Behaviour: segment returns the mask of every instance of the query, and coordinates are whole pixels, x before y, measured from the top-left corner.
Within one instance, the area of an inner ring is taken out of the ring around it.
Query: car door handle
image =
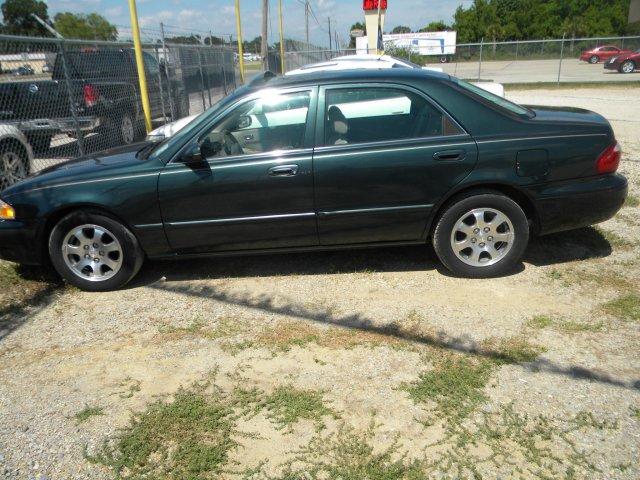
[[[439,161],[459,161],[464,159],[466,155],[466,150],[445,150],[447,151],[442,151],[434,153],[433,158]]]
[[[268,174],[271,176],[280,177],[288,177],[295,176],[298,171],[298,165],[281,165],[273,167],[268,170]]]

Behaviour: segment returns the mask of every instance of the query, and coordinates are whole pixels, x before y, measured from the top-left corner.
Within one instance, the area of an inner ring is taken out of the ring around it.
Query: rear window
[[[134,74],[133,67],[126,52],[119,50],[99,50],[95,51],[69,51],[64,55],[68,63],[69,75],[74,79],[96,79],[121,78],[130,76]],[[64,78],[63,61],[62,56],[57,55],[53,78]]]
[[[464,89],[477,95],[501,108],[509,111],[518,115],[530,117],[534,115],[530,110],[524,107],[492,93],[477,86],[462,80],[456,79],[457,84]]]

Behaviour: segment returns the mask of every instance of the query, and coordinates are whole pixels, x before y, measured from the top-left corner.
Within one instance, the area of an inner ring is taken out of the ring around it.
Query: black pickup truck
[[[133,50],[108,47],[73,50],[57,55],[53,69],[51,80],[29,80],[0,83],[0,122],[16,125],[27,137],[35,152],[46,152],[54,135],[61,133],[76,137],[80,132],[84,135],[94,132],[107,133],[115,144],[130,144],[145,134],[138,78]],[[165,71],[151,54],[143,52],[150,101],[153,119],[162,117],[161,83],[164,93],[166,114],[169,114],[168,90],[171,92],[176,118],[188,115],[188,98],[181,84],[173,80],[170,85]],[[65,75],[65,66],[69,79]]]

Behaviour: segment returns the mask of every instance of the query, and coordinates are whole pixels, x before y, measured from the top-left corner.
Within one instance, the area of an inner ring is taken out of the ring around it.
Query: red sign
[[[363,0],[363,10],[367,11],[368,10],[377,10],[379,1],[381,1],[381,5],[380,8],[383,9],[387,9],[387,0]]]

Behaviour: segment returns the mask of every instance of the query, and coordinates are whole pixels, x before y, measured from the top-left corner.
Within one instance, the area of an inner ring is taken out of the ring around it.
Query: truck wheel
[[[105,291],[120,288],[136,275],[143,263],[144,254],[136,238],[129,229],[116,220],[99,212],[87,211],[76,211],[62,218],[53,229],[49,237],[48,248],[52,263],[58,273],[69,283],[83,290],[90,291]]]
[[[589,63],[592,64],[597,64],[599,61],[599,57],[596,55],[594,55],[589,58]]]
[[[622,73],[633,73],[636,67],[635,62],[631,60],[626,60],[620,65],[619,70]]]
[[[117,130],[117,138],[120,144],[124,145],[128,145],[134,143],[136,139],[136,126],[132,116],[130,113],[125,113],[120,117],[116,123],[115,127]]]
[[[16,141],[6,141],[0,144],[0,192],[28,176],[30,168],[28,156],[23,146]]]
[[[47,153],[50,148],[53,135],[51,134],[33,134],[27,136],[28,141],[32,148],[34,153],[39,154]]]
[[[438,220],[433,235],[433,245],[437,255],[445,267],[456,275],[468,278],[489,278],[507,273],[520,261],[529,240],[529,226],[526,216],[518,204],[505,195],[492,191],[475,191],[460,197],[445,210]]]

